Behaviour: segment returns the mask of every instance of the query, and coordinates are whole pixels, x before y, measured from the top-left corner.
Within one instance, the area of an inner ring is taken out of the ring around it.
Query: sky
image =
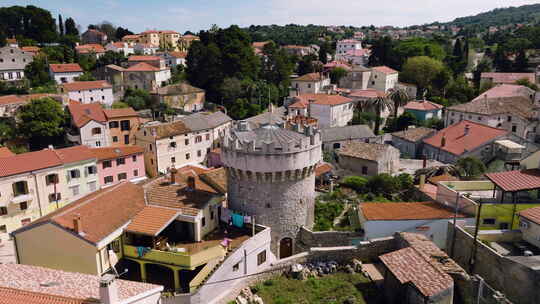
[[[403,26],[430,23],[436,21],[444,22],[453,20],[454,18],[478,14],[495,8],[538,3],[538,0],[373,0],[199,0],[28,0],[0,0],[0,6],[23,5],[34,5],[50,10],[56,19],[58,14],[62,14],[63,18],[71,17],[85,29],[87,25],[108,21],[117,26],[126,27],[135,33],[150,29],[173,30],[181,32],[189,31],[196,32],[202,29],[208,29],[213,23],[223,28],[233,24],[242,26],[276,24],[280,25],[289,24],[351,25],[357,26],[370,25],[380,26],[385,25]]]

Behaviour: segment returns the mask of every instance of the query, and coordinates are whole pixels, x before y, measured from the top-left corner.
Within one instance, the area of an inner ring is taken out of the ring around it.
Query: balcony
[[[13,203],[18,203],[25,202],[33,200],[33,190],[32,190],[27,193],[17,194],[18,195],[12,194],[10,201]]]
[[[71,131],[67,133],[66,132],[67,140],[73,143],[81,143],[81,138],[79,134],[75,131]]]
[[[141,247],[130,245],[124,245],[123,248],[125,257],[139,259],[164,264],[178,266],[193,269],[208,262],[208,261],[225,256],[226,251],[225,248],[220,245],[215,246],[211,246],[203,250],[191,253],[185,248],[179,247],[188,252],[183,252],[165,251],[154,249],[149,249],[146,247]]]

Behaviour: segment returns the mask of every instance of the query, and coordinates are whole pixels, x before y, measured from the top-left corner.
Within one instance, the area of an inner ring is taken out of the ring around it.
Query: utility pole
[[[460,195],[460,193],[458,190],[456,197],[455,206],[455,210],[453,218],[453,225],[452,242],[450,256],[452,258],[454,258],[454,252],[456,237],[456,230],[457,232],[456,226],[458,211]]]

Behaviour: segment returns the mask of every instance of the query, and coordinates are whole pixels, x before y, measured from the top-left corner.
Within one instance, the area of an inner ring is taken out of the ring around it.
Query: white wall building
[[[75,82],[75,78],[80,77],[84,72],[80,65],[76,63],[72,64],[49,64],[49,72],[50,76],[54,79],[57,84],[70,83]]]
[[[24,70],[27,64],[31,63],[33,61],[34,53],[22,51],[22,50],[15,46],[7,46],[0,48],[0,81],[16,81],[24,79]]]
[[[61,89],[63,94],[67,92],[69,99],[80,102],[84,104],[93,103],[99,103],[107,106],[111,106],[114,101],[113,94],[112,85],[107,82],[102,80],[96,81],[81,81],[69,83],[64,84]]]
[[[392,69],[386,66],[372,67],[371,77],[370,78],[368,87],[378,90],[386,92],[395,87],[398,83],[398,71]]]
[[[126,56],[128,56],[135,53],[134,47],[128,43],[124,42],[111,42],[104,47],[108,51],[112,51],[118,53],[122,53]]]
[[[346,40],[341,40],[337,42],[336,47],[336,56],[344,54],[352,50],[361,50],[362,46],[361,41],[356,40],[352,39],[344,39]]]
[[[291,96],[295,96],[303,94],[317,94],[327,90],[330,85],[330,78],[323,74],[319,73],[309,73],[293,79],[291,81],[291,85],[292,89],[291,92]]]
[[[290,117],[299,116],[305,116],[317,119],[319,127],[322,128],[340,127],[345,126],[352,120],[354,111],[354,104],[352,99],[340,95],[320,94],[304,94],[292,98],[292,104],[288,105],[289,115]]]
[[[73,131],[79,131],[73,134],[67,133],[68,140],[74,143],[91,147],[107,147],[111,145],[110,138],[110,132],[107,125],[107,119],[100,104],[98,103],[83,104],[78,102],[72,102],[68,105],[68,109],[71,115],[71,122]]]

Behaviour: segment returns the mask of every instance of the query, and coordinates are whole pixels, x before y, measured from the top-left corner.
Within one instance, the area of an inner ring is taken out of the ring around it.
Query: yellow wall
[[[99,274],[96,261],[96,257],[97,251],[96,247],[64,230],[52,224],[48,223],[29,230],[18,233],[15,238],[18,253],[19,263],[45,267],[67,271],[79,272],[96,275]]]

